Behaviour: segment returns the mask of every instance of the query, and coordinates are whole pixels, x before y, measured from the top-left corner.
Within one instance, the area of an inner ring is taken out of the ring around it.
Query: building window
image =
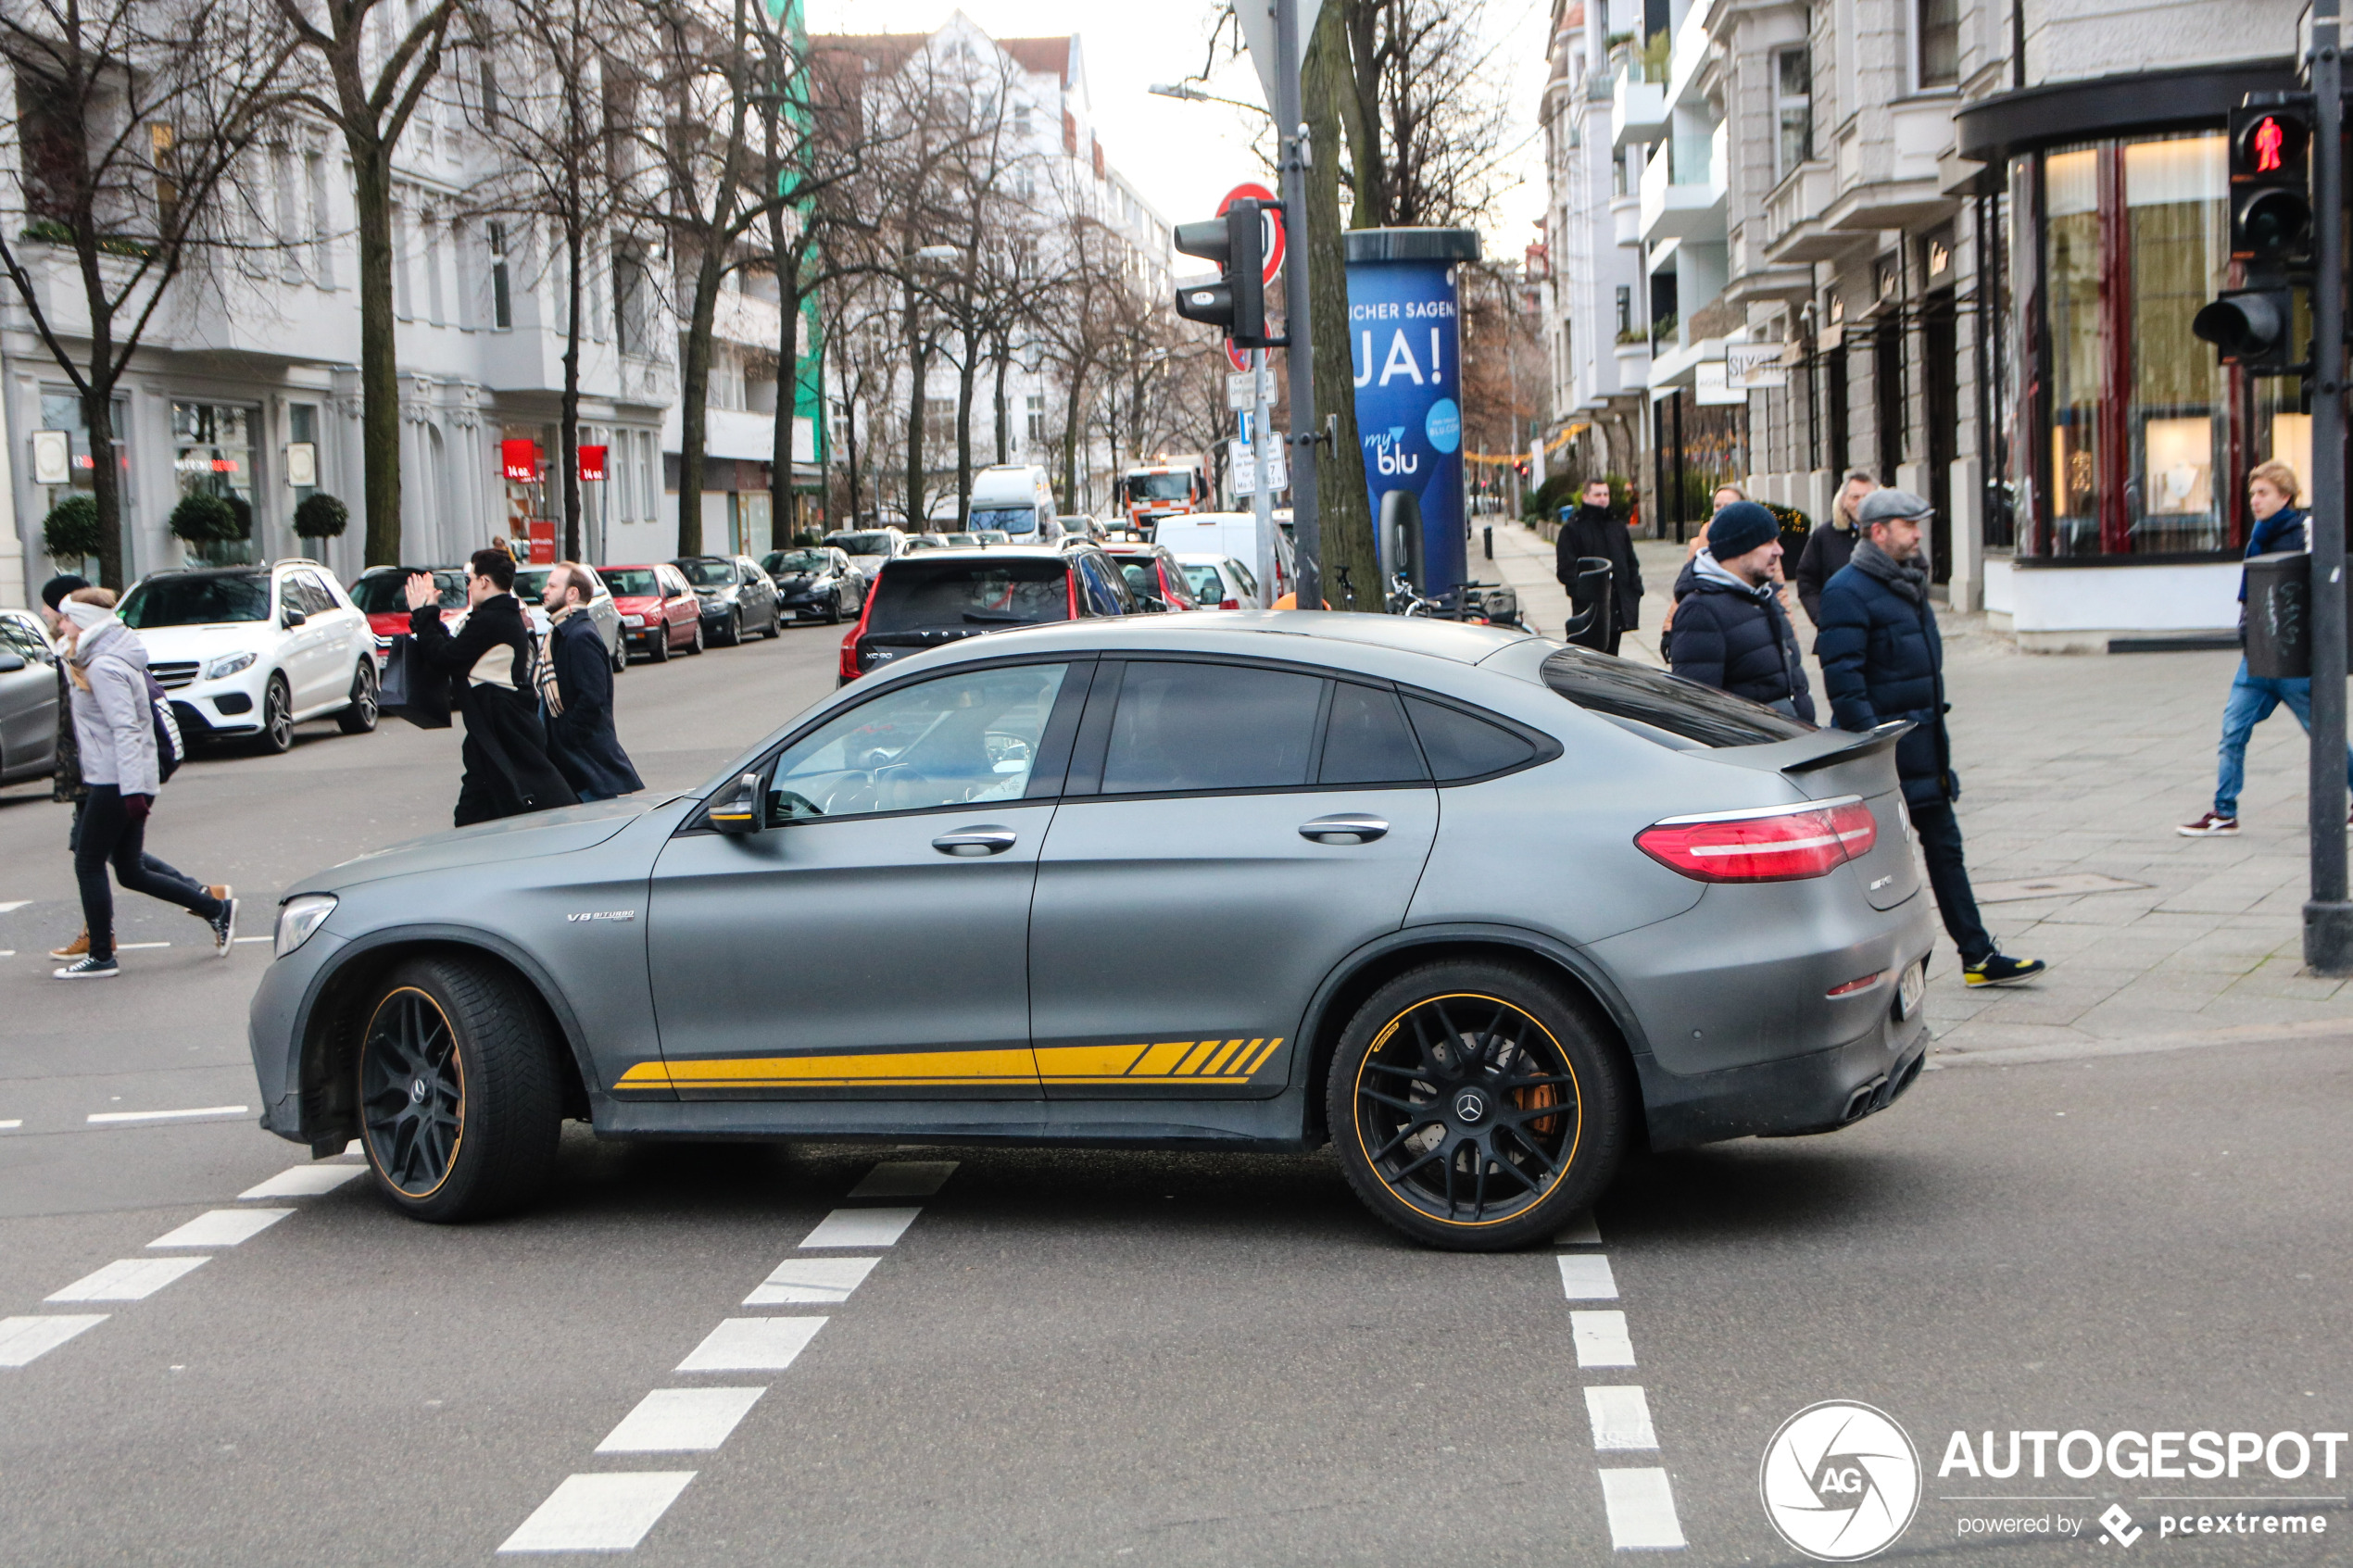
[[[623,356],[647,357],[649,353],[649,323],[646,320],[648,290],[643,264],[637,257],[625,251],[615,252],[612,266],[616,345]]]
[[[1026,420],[1027,441],[1034,445],[1043,443],[1046,437],[1046,419],[1045,401],[1042,394],[1032,393],[1026,395]]]
[[[190,554],[210,564],[230,564],[253,560],[258,542],[253,536],[255,479],[252,435],[258,411],[243,406],[173,402],[172,414],[175,478],[179,495],[209,495],[224,498],[246,526],[245,539],[190,546]]]
[[[512,327],[510,283],[505,224],[497,221],[489,221],[485,230],[490,269],[492,323],[496,329],[506,330]]]
[[[1803,45],[1780,51],[1773,56],[1774,107],[1778,131],[1776,181],[1786,177],[1814,156],[1812,130],[1810,50]]]
[[[317,465],[319,461],[320,423],[318,405],[307,403],[289,404],[289,440],[292,445],[309,445],[312,449],[313,477],[317,477]],[[317,491],[316,485],[289,485],[294,507],[298,507]]]
[[[332,230],[325,157],[317,153],[308,153],[304,159],[309,211],[310,241],[314,275],[321,288],[334,288]]]
[[[1917,82],[1921,89],[1956,87],[1959,75],[1959,0],[1917,0]]]
[[[1615,292],[1615,311],[1616,332],[1620,341],[1624,341],[1634,330],[1631,309],[1633,291],[1629,285],[1617,285]]]

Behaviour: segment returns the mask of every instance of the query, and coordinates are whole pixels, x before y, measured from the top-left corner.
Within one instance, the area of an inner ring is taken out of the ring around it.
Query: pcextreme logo
[[[1910,1524],[1919,1503],[1922,1470],[1918,1452],[1900,1425],[1876,1407],[1831,1399],[1807,1407],[1787,1420],[1768,1444],[1760,1469],[1760,1497],[1768,1520],[1790,1546],[1818,1561],[1848,1563],[1873,1556],[1896,1541]]]

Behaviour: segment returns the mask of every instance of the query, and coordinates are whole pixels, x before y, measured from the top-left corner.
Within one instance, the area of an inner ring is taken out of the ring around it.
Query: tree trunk
[[[957,527],[968,528],[973,464],[971,420],[973,395],[977,369],[973,344],[968,336],[964,339],[959,363],[957,425],[958,500],[957,507]]]
[[[1078,483],[1079,450],[1082,424],[1083,368],[1074,363],[1070,385],[1067,389],[1063,446],[1063,508],[1065,512],[1076,513],[1081,510]]]
[[[924,531],[928,518],[924,495],[924,424],[928,363],[928,358],[917,329],[917,300],[911,291],[906,307],[905,333],[911,377],[905,439],[906,493],[902,523],[911,532]]]
[[[111,423],[112,381],[94,377],[82,401],[92,465],[93,498],[97,508],[100,528],[99,552],[100,585],[120,593],[127,585],[125,521],[122,517],[120,477]],[[94,345],[93,365],[104,364]]]
[[[995,464],[1003,465],[1010,461],[1011,421],[1006,403],[1006,385],[1009,365],[1009,355],[1001,338],[994,360],[994,383],[993,395]]]
[[[567,327],[562,370],[559,433],[564,513],[562,559],[584,559],[578,453],[579,393],[583,289],[581,275],[583,243],[577,202],[566,220],[567,271]]]
[[[848,485],[846,516],[841,521],[842,526],[856,528],[860,513],[861,474],[856,421],[857,401],[855,395],[846,395],[844,400],[845,437]]]
[[[1323,596],[1336,609],[1380,610],[1385,601],[1355,409],[1344,245],[1339,206],[1338,158],[1325,156],[1311,166],[1306,178],[1311,282],[1309,305],[1315,380],[1321,412],[1338,416],[1334,441],[1314,448],[1324,571]],[[1314,146],[1340,147],[1339,94],[1353,92],[1343,8],[1327,6],[1320,15],[1302,68],[1302,104]]]
[[[678,495],[678,554],[683,557],[704,554],[700,504],[707,425],[708,380],[711,362],[717,294],[724,272],[724,257],[715,244],[704,246],[699,262],[684,356],[680,480]]]
[[[366,565],[397,565],[403,557],[400,420],[392,285],[392,185],[389,147],[346,127],[345,137],[354,168],[359,249],[361,417]]]
[[[801,303],[798,250],[781,241],[781,221],[772,223],[777,270],[780,319],[777,347],[776,406],[773,425],[770,491],[772,502],[772,541],[780,548],[799,531],[793,525],[795,428],[798,407],[799,351]],[[816,445],[815,419],[823,416],[822,395],[816,416],[812,418],[812,449]]]

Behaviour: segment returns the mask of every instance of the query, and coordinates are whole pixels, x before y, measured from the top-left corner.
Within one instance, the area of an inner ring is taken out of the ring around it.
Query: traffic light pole
[[[1307,161],[1313,153],[1306,141],[1301,84],[1302,41],[1299,35],[1299,0],[1275,0],[1277,60],[1275,119],[1277,132],[1281,194],[1286,232],[1286,350],[1290,399],[1290,472],[1297,574],[1296,603],[1301,608],[1319,608],[1322,599],[1315,455],[1315,406],[1311,346],[1310,236],[1306,182]]]
[[[2308,789],[2310,844],[2310,896],[2305,906],[2304,951],[2307,967],[2320,975],[2353,975],[2353,903],[2347,902],[2347,599],[2345,579],[2347,501],[2345,289],[2347,257],[2344,196],[2344,113],[2339,0],[2313,0],[2310,81],[2317,106],[2312,168],[2316,242],[2313,299],[2314,377],[2310,408],[2313,460],[2310,558],[2312,630],[2310,757]]]

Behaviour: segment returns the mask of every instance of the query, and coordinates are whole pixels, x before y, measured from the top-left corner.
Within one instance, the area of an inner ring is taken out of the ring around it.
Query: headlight
[[[337,906],[335,896],[321,894],[303,894],[290,897],[280,905],[272,957],[283,960],[299,948]]]
[[[642,627],[645,623],[645,620],[640,614],[624,614],[620,617],[621,623],[625,626],[635,628]]]
[[[205,667],[203,678],[208,680],[218,679],[239,672],[251,667],[258,657],[251,651],[220,656],[210,660]]]

